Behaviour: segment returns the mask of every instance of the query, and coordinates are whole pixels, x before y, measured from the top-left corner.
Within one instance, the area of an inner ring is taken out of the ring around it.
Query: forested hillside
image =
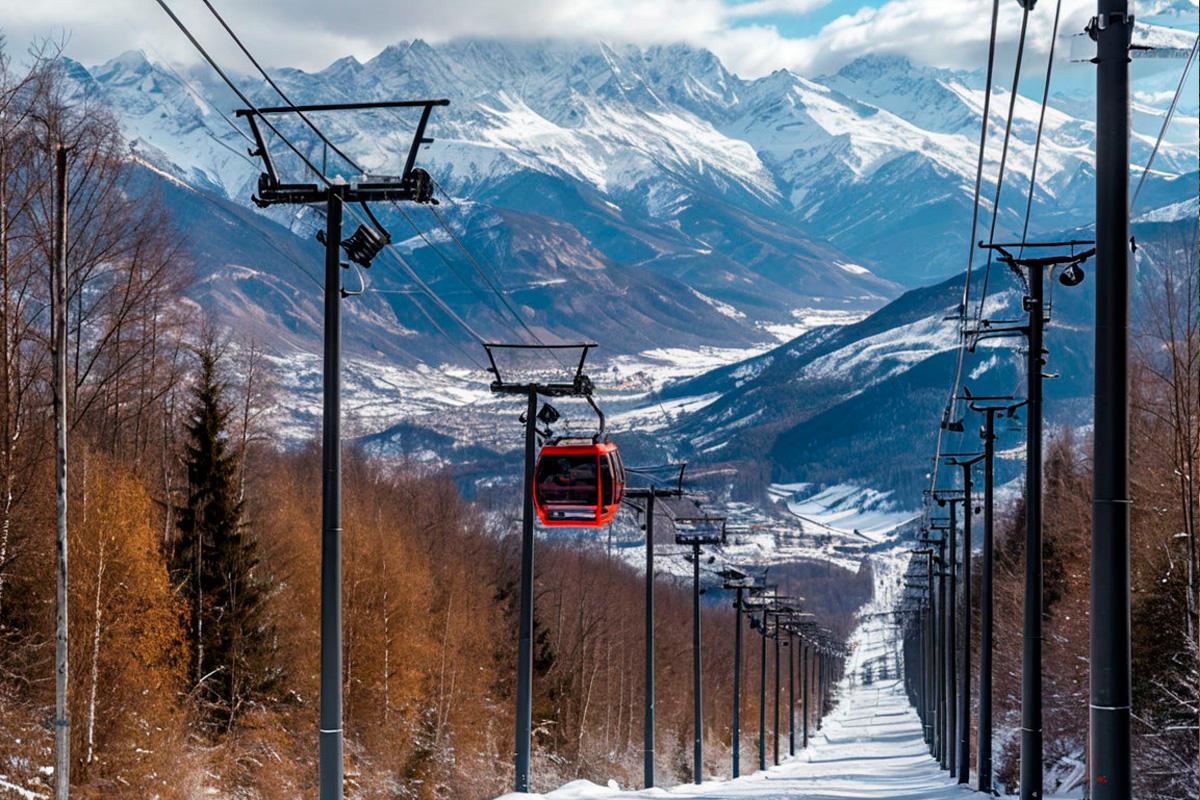
[[[100,106],[63,103],[60,64],[47,53],[27,72],[0,65],[0,546],[0,796],[44,797],[51,788],[55,610],[54,478],[47,333],[52,144],[63,138],[71,148],[69,240],[68,696],[73,796],[83,798],[301,797],[315,794],[320,550],[320,455],[315,445],[283,450],[265,418],[276,398],[259,342],[232,336],[185,297],[206,266],[182,255],[187,237],[151,195],[133,189],[136,173],[114,119]],[[464,501],[452,481],[422,463],[375,459],[348,447],[344,490],[345,704],[348,785],[354,797],[483,798],[510,786],[517,585],[517,524],[508,505],[488,513]],[[641,768],[642,650],[642,575],[599,549],[549,543],[539,549],[534,707],[536,783],[547,788],[575,777],[635,779]],[[663,576],[657,600],[659,767],[663,782],[684,778],[690,742],[690,697],[682,655],[690,646],[690,592]],[[733,610],[713,599],[705,609],[705,709],[713,769],[728,762]],[[837,589],[824,621],[844,633],[871,590],[871,574],[823,566],[809,582]],[[742,713],[756,715],[756,700],[746,692]]]

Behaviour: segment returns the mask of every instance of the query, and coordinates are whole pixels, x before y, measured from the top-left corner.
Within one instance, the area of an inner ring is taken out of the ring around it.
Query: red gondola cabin
[[[542,448],[536,464],[534,494],[535,507],[542,525],[554,527],[601,527],[612,521],[622,497],[625,485],[625,470],[617,446],[607,441],[579,440],[571,443],[553,443]]]

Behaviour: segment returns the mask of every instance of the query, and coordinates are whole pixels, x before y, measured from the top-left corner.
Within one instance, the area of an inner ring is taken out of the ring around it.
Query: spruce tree
[[[256,544],[243,525],[243,506],[237,486],[238,463],[228,438],[229,408],[224,400],[228,388],[219,378],[219,351],[210,341],[196,350],[199,364],[186,431],[188,440],[184,455],[188,478],[188,499],[178,515],[179,538],[172,559],[172,570],[191,614],[188,626],[194,686],[211,719],[230,726],[246,705],[267,690],[271,681],[268,645],[271,633],[264,626],[265,585],[258,576]]]

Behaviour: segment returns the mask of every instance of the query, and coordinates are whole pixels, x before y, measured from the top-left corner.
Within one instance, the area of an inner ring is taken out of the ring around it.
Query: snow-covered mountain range
[[[923,413],[940,404],[955,336],[943,318],[956,302],[967,245],[984,90],[979,74],[926,68],[894,55],[861,57],[830,76],[807,78],[782,70],[753,81],[737,77],[709,52],[683,45],[642,48],[590,42],[462,40],[434,46],[420,40],[392,45],[364,64],[347,57],[316,73],[280,69],[276,78],[296,103],[446,97],[451,105],[436,110],[420,160],[448,195],[439,209],[465,248],[443,231],[428,209],[378,208],[405,258],[472,327],[493,339],[514,339],[514,325],[477,274],[486,271],[538,335],[597,340],[608,360],[593,376],[608,392],[616,426],[632,433],[631,450],[648,458],[684,454],[736,470],[753,463],[759,484],[835,486],[857,475],[884,492],[913,489],[929,432]],[[321,220],[312,211],[255,210],[249,200],[260,170],[230,119],[239,102],[206,68],[177,68],[129,52],[98,67],[71,66],[77,88],[114,106],[151,183],[184,222],[199,274],[198,299],[235,327],[254,332],[291,365],[283,383],[297,436],[313,419],[319,315],[314,282],[321,256],[310,236]],[[487,463],[510,445],[495,424],[500,408],[469,364],[470,338],[440,314],[399,270],[381,259],[367,275],[369,291],[346,305],[350,390],[359,392],[356,428],[373,444],[429,458],[452,443],[464,462]],[[1092,125],[1086,101],[1057,96],[1046,114],[1031,235],[1087,228],[1092,212]],[[1195,214],[1197,116],[1186,99],[1143,192],[1141,209],[1168,224]],[[394,175],[407,150],[414,120],[393,111],[315,117],[329,136],[370,170]],[[1018,95],[998,233],[1020,230],[1040,103]],[[983,190],[985,224],[989,218],[1009,93],[994,88]],[[1138,99],[1131,159],[1144,164],[1162,116],[1155,96]],[[314,160],[346,172],[311,133],[296,125],[286,129]],[[1011,358],[980,365],[978,379],[1012,383]],[[258,104],[279,103],[262,81],[234,74]],[[1086,326],[1061,353],[1084,370]],[[1000,275],[993,301],[1011,309],[1016,294]],[[877,454],[867,466],[850,464],[851,450]],[[1062,384],[1064,397],[1082,393],[1073,379]],[[880,514],[897,500],[874,496]]]
[[[577,268],[632,273],[641,268],[704,294],[699,302],[735,321],[749,336],[805,307],[876,307],[901,286],[921,285],[957,272],[964,260],[984,92],[978,75],[921,67],[898,56],[864,56],[832,75],[811,80],[783,70],[755,80],[741,80],[709,52],[684,45],[647,48],[569,41],[511,42],[464,40],[434,46],[419,40],[395,44],[364,64],[347,57],[316,73],[281,70],[276,78],[296,102],[448,97],[452,105],[436,112],[421,162],[459,203],[447,210],[506,285],[519,286],[559,278],[552,265],[563,251]],[[240,103],[206,68],[175,69],[128,52],[99,67],[76,70],[82,89],[102,94],[116,106],[139,154],[164,172],[247,205],[259,170],[243,157],[246,143],[225,119]],[[1038,230],[1058,230],[1086,223],[1090,213],[1092,121],[1053,104],[1047,115],[1033,220]],[[411,138],[413,120],[393,111],[319,116],[318,122],[347,152],[372,171],[396,172]],[[1018,96],[999,230],[1019,228],[1040,104]],[[1184,111],[1175,128],[1194,133],[1162,148],[1146,195],[1154,206],[1190,197],[1195,182],[1177,178],[1196,170],[1195,119]],[[993,194],[1008,92],[995,88],[983,197]],[[1146,118],[1133,140],[1132,159],[1143,164],[1157,131],[1151,109],[1140,109]],[[262,81],[238,76],[256,102],[279,103]],[[291,129],[316,161],[326,156],[316,138],[299,127]],[[691,310],[698,299],[672,283],[658,286]],[[414,258],[429,257],[424,241],[413,240]],[[409,238],[413,231],[398,220],[396,235]],[[538,321],[550,328],[566,325],[548,317]],[[423,213],[413,212],[422,228],[432,224]]]

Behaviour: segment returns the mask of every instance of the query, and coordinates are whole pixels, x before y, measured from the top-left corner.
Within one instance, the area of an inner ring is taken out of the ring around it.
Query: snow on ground
[[[904,562],[903,550],[898,547],[879,557],[875,572],[877,584],[876,598],[866,609],[850,644],[851,649],[836,705],[808,746],[778,766],[734,780],[714,779],[698,785],[685,784],[668,789],[624,790],[614,784],[600,786],[588,781],[575,781],[545,795],[507,794],[501,800],[633,800],[637,798],[694,798],[698,800],[736,800],[740,798],[766,800],[850,800],[947,800],[977,796],[970,788],[956,784],[929,755],[918,718],[899,681],[899,632],[886,612],[893,607]],[[860,677],[868,667],[878,676],[886,664],[888,676],[864,685]]]
[[[444,432],[460,443],[480,444],[505,451],[520,443],[507,425],[497,425],[498,420],[510,421],[513,404],[489,392],[491,375],[481,370],[448,365],[394,366],[374,359],[349,356],[344,363],[343,392],[347,431],[352,435],[370,435],[404,422]],[[718,399],[716,393],[659,402],[658,394],[667,383],[758,356],[776,346],[774,341],[747,348],[659,348],[600,360],[588,368],[612,430],[661,431],[677,419]],[[277,436],[292,443],[310,440],[320,434],[321,362],[319,353],[293,352],[271,357],[277,392],[276,404],[271,414]],[[825,325],[845,325],[861,319],[866,312],[811,309],[795,309],[796,325],[783,326],[798,333]],[[564,415],[562,426],[573,425],[581,430],[594,425],[594,414],[582,404],[566,400],[555,404]],[[760,361],[744,369],[761,368]]]
[[[610,418],[614,430],[636,430],[642,432],[654,432],[667,428],[670,422],[679,417],[699,410],[720,398],[720,393],[708,393],[703,395],[672,399],[636,407],[630,410],[613,414]]]
[[[520,442],[494,425],[498,415],[508,420],[513,404],[490,393],[490,375],[480,370],[443,364],[435,368],[421,363],[413,367],[389,365],[373,359],[350,357],[345,360],[343,378],[344,412],[351,435],[369,435],[405,421],[443,431],[460,441],[507,449]],[[599,390],[598,394],[614,430],[630,429],[657,430],[682,414],[694,411],[718,398],[716,394],[658,402],[656,394],[668,381],[692,376],[766,352],[769,343],[756,348],[667,348],[650,350],[635,356],[620,356],[599,363],[589,371]],[[277,436],[292,443],[319,436],[321,400],[321,361],[319,353],[293,352],[271,358],[278,396],[271,414]],[[564,424],[594,425],[594,414],[581,404],[577,421],[571,400],[556,403],[564,413]]]
[[[374,433],[404,420],[440,427],[431,420],[448,418],[450,410],[464,407],[500,405],[497,399],[488,389],[488,376],[481,371],[444,365],[435,369],[422,364],[412,368],[394,366],[366,359],[348,358],[343,366],[343,409],[349,430],[354,434]],[[271,358],[277,389],[276,407],[270,411],[277,435],[288,441],[298,442],[316,438],[320,433],[322,369],[320,354],[292,353],[285,356]]]
[[[847,687],[840,703],[807,748],[779,766],[735,780],[712,780],[698,786],[685,784],[668,789],[625,791],[612,786],[602,787],[588,781],[575,781],[546,795],[508,794],[503,800],[619,800],[625,798],[693,798],[709,800],[733,800],[737,798],[827,800],[866,798],[885,800],[946,800],[978,796],[968,787],[955,784],[930,756],[923,740],[919,719],[907,700],[900,682],[895,679]],[[883,629],[865,629],[859,644],[873,654],[880,647],[893,645]]]
[[[815,358],[803,367],[801,377],[807,380],[855,379],[858,385],[856,393],[860,393],[890,377],[903,373],[934,355],[954,350],[958,345],[958,327],[952,318],[933,315],[856,341]],[[1015,289],[992,293],[985,303],[984,316],[998,316],[1016,301]],[[980,342],[981,347],[1001,348],[1005,346],[998,338]]]
[[[772,345],[766,343],[752,348],[660,348],[644,351],[636,355],[616,356],[587,371],[598,387],[598,398],[608,415],[608,423],[614,431],[635,430],[646,432],[663,430],[682,415],[696,411],[720,397],[714,393],[659,401],[658,394],[668,382],[692,377],[707,371],[748,359],[766,352]]]
[[[727,539],[717,555],[723,560],[745,566],[767,566],[774,563],[801,561],[827,562],[852,572],[857,571],[865,558],[871,558],[873,565],[880,553],[888,553],[901,544],[898,537],[904,526],[916,517],[918,512],[903,510],[888,494],[848,484],[841,484],[823,489],[807,484],[771,484],[767,493],[776,506],[767,509],[755,504],[727,500],[704,504],[707,511],[727,517]],[[644,539],[638,529],[631,528],[618,534],[617,555],[639,569],[644,566]],[[656,570],[688,580],[693,570],[684,548],[659,550]]]
[[[690,292],[696,297],[712,307],[725,316],[735,319],[746,318],[746,314],[738,310],[733,306],[718,300],[700,292],[692,287],[688,287]]]
[[[586,780],[574,781],[546,794],[507,794],[496,800],[635,800],[653,798],[688,798],[698,800],[953,800],[979,797],[969,785],[959,785],[929,754],[919,719],[907,698],[902,683],[901,632],[892,613],[903,592],[903,576],[908,560],[908,542],[896,539],[870,554],[875,582],[875,597],[860,612],[859,625],[850,638],[845,675],[839,686],[833,709],[822,723],[822,729],[810,737],[809,746],[777,766],[731,781],[720,775],[699,785],[688,784],[645,790],[623,789],[612,780],[605,787]],[[864,684],[863,675],[872,674],[872,683]]]
[[[797,321],[793,323],[776,323],[758,322],[757,327],[769,333],[781,342],[787,342],[817,327],[836,325],[848,325],[860,321],[870,314],[870,312],[816,308],[798,308],[792,310],[791,314]],[[856,265],[838,265],[843,268]]]
[[[757,356],[769,350],[772,345],[765,343],[759,346],[748,348],[731,348],[703,347],[692,349],[678,347],[651,349],[638,354],[617,356],[607,361],[601,370],[591,376],[598,384],[605,387],[647,381],[644,388],[656,391],[669,381],[695,376],[703,372]]]
[[[1200,198],[1189,199],[1151,210],[1136,218],[1134,222],[1148,223],[1153,222],[1169,222],[1181,219],[1190,218],[1195,219],[1200,212]]]
[[[833,708],[818,732],[811,736],[809,746],[777,766],[732,781],[718,775],[699,785],[688,784],[645,790],[623,789],[612,780],[605,787],[586,780],[574,781],[546,794],[507,794],[496,800],[634,800],[654,798],[689,798],[696,800],[953,800],[979,797],[972,789],[977,776],[967,785],[958,785],[929,754],[916,711],[909,703],[902,684],[901,632],[893,612],[901,598],[910,542],[897,536],[887,538],[886,523],[881,521],[876,529],[883,538],[869,555],[875,582],[874,598],[859,612],[859,624],[848,643],[850,650]],[[854,487],[833,487],[820,493],[828,499],[863,497]],[[773,494],[795,495],[811,491],[805,484],[772,486]],[[1077,798],[1077,793],[1048,796],[1047,800]],[[869,685],[862,681],[868,671],[873,678]]]
[[[0,791],[12,792],[14,796],[26,800],[39,800],[49,796],[22,787],[7,781],[3,775],[0,775]]]
[[[751,503],[726,500],[704,504],[707,511],[727,517],[727,541],[719,550],[719,558],[744,566],[759,566],[803,560],[828,562],[851,572],[857,571],[865,557],[875,559],[879,553],[887,553],[899,545],[898,537],[902,528],[916,517],[918,512],[904,510],[891,498],[891,494],[849,484],[841,484],[822,489],[806,483],[770,485],[767,493],[776,506],[767,509]],[[658,554],[657,570],[687,580],[693,571],[683,548],[663,551]],[[618,554],[639,569],[644,565],[643,540],[639,530],[631,529],[620,538]]]
[[[870,274],[870,270],[858,264],[838,262],[834,262],[834,265],[851,274]]]

